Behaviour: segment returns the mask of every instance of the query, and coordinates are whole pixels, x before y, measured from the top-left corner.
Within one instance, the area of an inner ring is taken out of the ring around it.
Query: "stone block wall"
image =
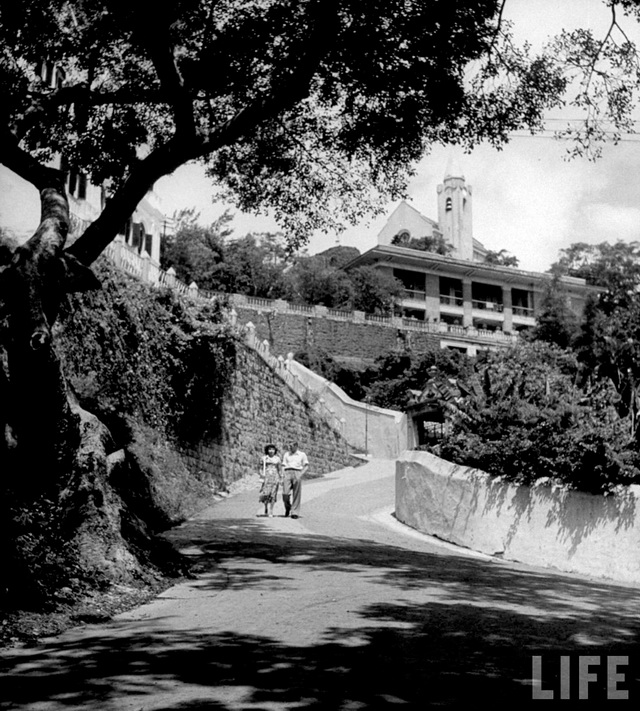
[[[240,342],[236,353],[236,365],[231,386],[226,395],[222,407],[221,425],[215,439],[184,448],[181,453],[191,471],[201,479],[208,480],[217,487],[224,487],[245,476],[257,473],[265,444],[274,442],[282,455],[287,443],[293,440],[297,441],[301,450],[307,453],[310,464],[308,476],[313,477],[361,462],[351,454],[346,439],[314,409],[314,403],[297,394],[258,351]]]
[[[408,330],[373,321],[338,320],[315,315],[318,307],[313,310],[313,315],[302,313],[284,313],[277,311],[233,305],[239,323],[245,325],[250,322],[254,324],[258,338],[269,342],[273,352],[282,355],[315,348],[326,352],[335,357],[373,362],[378,356],[397,348],[403,348],[409,345],[415,350],[424,351],[439,346],[439,337],[433,333]]]

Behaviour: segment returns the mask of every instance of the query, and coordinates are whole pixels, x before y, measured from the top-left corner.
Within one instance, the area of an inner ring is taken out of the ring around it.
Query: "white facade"
[[[40,216],[40,200],[38,192],[33,186],[5,167],[0,165],[0,228],[19,244],[26,242],[35,232],[39,224]],[[159,198],[151,191],[141,202],[117,238],[139,253],[147,252],[153,261],[159,265],[161,239],[166,218],[160,209]],[[67,190],[70,208],[71,228],[68,240],[69,244],[82,234],[88,225],[98,217],[103,208],[104,194],[102,188],[91,184],[83,174],[70,170],[67,182]]]
[[[430,219],[404,201],[393,211],[378,236],[378,246],[357,257],[346,268],[373,265],[398,279],[404,285],[404,294],[398,305],[399,314],[407,325],[414,323],[444,331],[441,340],[442,347],[457,348],[472,354],[479,348],[486,347],[486,335],[493,334],[513,338],[520,332],[535,326],[548,275],[488,263],[484,260],[488,250],[473,237],[472,212],[472,191],[460,170],[450,160],[442,184],[438,186],[438,223]],[[582,313],[588,292],[597,290],[587,285],[584,279],[564,277],[560,280],[566,292],[570,307],[578,314]],[[441,236],[450,249],[446,255],[412,246],[409,240]]]

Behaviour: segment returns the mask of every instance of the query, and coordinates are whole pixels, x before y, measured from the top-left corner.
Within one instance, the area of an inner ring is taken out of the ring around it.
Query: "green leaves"
[[[488,0],[460,3],[447,0],[184,0],[161,7],[149,2],[126,4],[112,0],[89,2],[27,0],[14,6],[3,5],[0,25],[0,84],[7,99],[2,106],[5,123],[19,132],[22,143],[46,160],[61,151],[75,168],[89,174],[97,182],[108,181],[113,192],[109,216],[87,238],[102,243],[115,226],[123,223],[134,198],[117,199],[127,177],[129,192],[143,195],[153,182],[186,160],[206,158],[216,194],[234,202],[242,210],[260,213],[269,210],[278,219],[292,249],[303,245],[314,230],[340,231],[346,224],[355,224],[404,193],[415,164],[433,143],[460,142],[470,146],[484,139],[500,144],[514,128],[539,126],[542,110],[556,102],[563,85],[553,64],[512,46],[505,27],[496,27],[497,1]],[[77,249],[89,259],[96,252],[83,242]],[[624,107],[626,97],[620,92],[614,105]],[[43,79],[39,78],[43,60],[48,64]]]
[[[596,493],[610,490],[617,485],[637,481],[640,476],[638,453],[630,436],[628,422],[617,413],[618,395],[609,380],[596,380],[581,388],[576,385],[578,362],[572,354],[542,343],[520,345],[511,351],[490,354],[479,366],[476,376],[460,384],[462,397],[450,406],[450,427],[448,437],[434,449],[440,456],[515,481],[530,484],[545,477],[566,486]]]

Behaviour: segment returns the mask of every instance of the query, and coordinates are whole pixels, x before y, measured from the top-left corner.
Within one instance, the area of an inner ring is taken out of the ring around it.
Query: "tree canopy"
[[[220,193],[231,197],[239,208],[257,211],[271,208],[291,240],[299,245],[314,228],[339,227],[344,219],[355,221],[380,198],[401,195],[414,164],[434,142],[505,141],[510,130],[540,126],[544,110],[556,102],[565,85],[558,69],[513,47],[500,21],[498,0],[452,3],[446,0],[184,0],[160,6],[147,0],[127,5],[113,0],[67,2],[63,0],[27,0],[21,3],[3,3],[0,12],[0,84],[3,96],[0,161],[40,188],[54,180],[42,163],[60,154],[66,164],[85,171],[96,185],[106,184],[109,199],[103,212],[71,250],[87,264],[101,251],[155,181],[189,160],[203,160]],[[474,62],[473,79],[469,81],[469,62]]]

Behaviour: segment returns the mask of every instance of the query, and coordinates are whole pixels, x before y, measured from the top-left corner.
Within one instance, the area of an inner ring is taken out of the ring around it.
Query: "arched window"
[[[408,244],[410,240],[410,232],[407,230],[402,230],[396,234],[393,238],[391,244],[400,246]]]
[[[452,210],[452,199],[450,196],[446,198],[445,207],[445,209],[447,212]]]

